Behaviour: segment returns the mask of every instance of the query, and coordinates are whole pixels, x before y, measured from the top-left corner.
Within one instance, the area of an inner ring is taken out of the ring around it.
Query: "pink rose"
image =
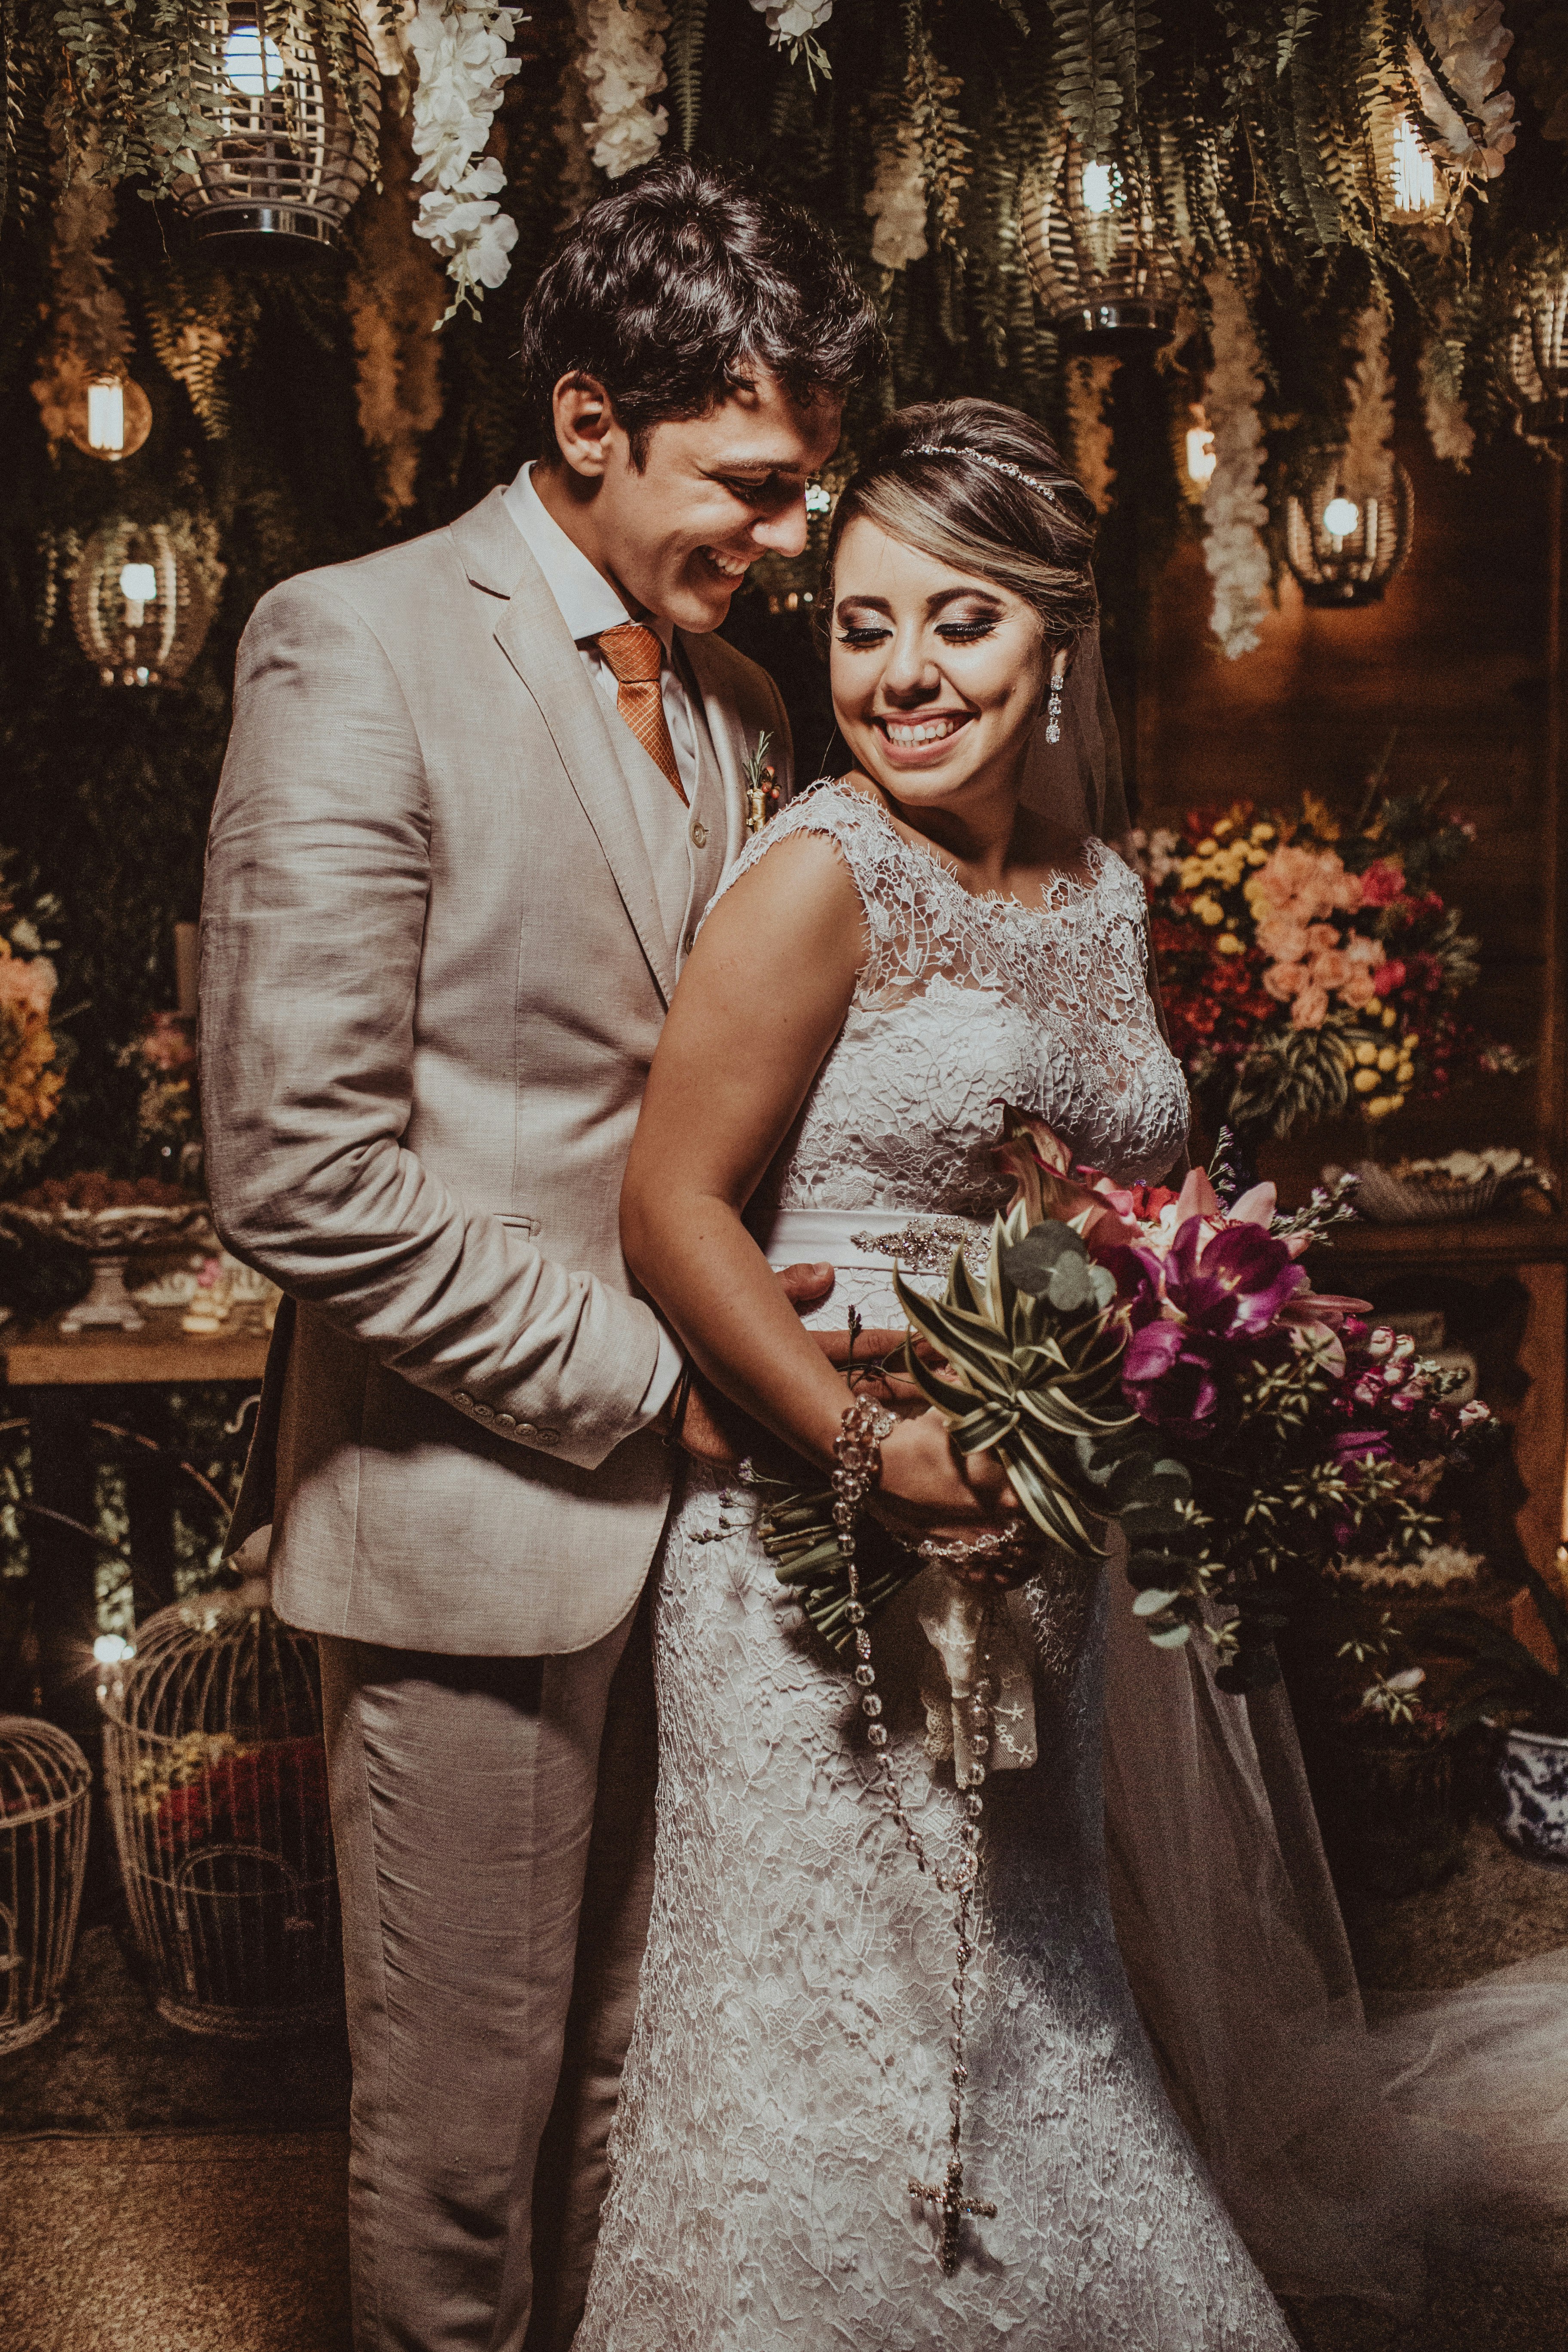
[[[1323,886],[1328,893],[1328,902],[1331,907],[1348,911],[1353,910],[1362,904],[1363,895],[1361,879],[1344,869],[1342,859],[1332,853],[1324,853],[1321,869]]]
[[[1297,962],[1278,962],[1269,966],[1263,974],[1263,985],[1268,992],[1281,1002],[1291,1001],[1308,983],[1308,974],[1304,966]]]
[[[1385,961],[1383,947],[1378,940],[1352,932],[1344,943],[1343,951],[1351,964],[1372,970],[1378,967]]]
[[[1376,994],[1385,997],[1394,993],[1403,985],[1406,978],[1406,967],[1402,960],[1392,959],[1374,969],[1372,974],[1372,988]]]
[[[1315,950],[1338,949],[1340,942],[1340,931],[1331,924],[1320,922],[1308,926],[1306,936],[1310,947]]]
[[[0,1004],[14,1006],[25,1015],[29,1013],[40,1019],[47,1018],[58,983],[55,967],[47,958],[37,957],[26,961],[9,955],[0,956]]]
[[[1376,992],[1373,979],[1363,968],[1352,969],[1348,978],[1341,984],[1339,992],[1342,1000],[1350,1008],[1358,1010],[1371,1001]]]
[[[1297,1029],[1316,1028],[1321,1024],[1329,1010],[1329,997],[1327,989],[1318,982],[1310,981],[1294,995],[1291,1006],[1291,1025]]]
[[[1309,967],[1310,979],[1331,992],[1342,988],[1349,979],[1352,969],[1345,956],[1334,948],[1318,950]]]
[[[1308,933],[1302,925],[1283,913],[1266,918],[1257,928],[1258,943],[1265,954],[1279,963],[1291,964],[1303,962],[1309,951]]]

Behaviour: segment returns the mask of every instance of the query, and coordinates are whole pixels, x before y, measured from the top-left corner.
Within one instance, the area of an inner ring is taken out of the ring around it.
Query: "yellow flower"
[[[1376,1066],[1382,1073],[1394,1069],[1399,1058],[1396,1049],[1391,1045],[1385,1045],[1376,1054]]]
[[[1341,828],[1325,803],[1311,793],[1304,793],[1302,802],[1302,820],[1321,840],[1331,842],[1337,840],[1341,835]]]
[[[1267,852],[1260,848],[1248,846],[1246,851],[1246,861],[1249,866],[1257,866],[1267,863]]]
[[[1217,951],[1229,956],[1243,952],[1242,944],[1232,933],[1227,931],[1221,936],[1216,942]]]
[[[1384,1011],[1381,1000],[1374,994],[1367,999],[1363,1011],[1369,1015],[1376,1015]]]
[[[1249,838],[1253,843],[1267,843],[1276,838],[1276,829],[1268,822],[1259,822],[1251,828]]]
[[[1387,1096],[1375,1096],[1363,1106],[1366,1115],[1370,1118],[1381,1118],[1386,1116],[1398,1107],[1402,1097]]]
[[[1235,829],[1233,820],[1227,817],[1218,822],[1214,828],[1214,833],[1216,839],[1221,838]]]
[[[1374,1068],[1363,1066],[1356,1069],[1352,1082],[1355,1090],[1362,1093],[1370,1093],[1378,1084],[1377,1073]]]
[[[1216,925],[1224,920],[1224,909],[1217,900],[1206,894],[1194,900],[1193,911],[1207,927]]]
[[[1179,870],[1179,880],[1182,890],[1189,892],[1196,888],[1206,878],[1206,871],[1203,859],[1195,857],[1189,857],[1183,861]]]
[[[1400,1087],[1407,1087],[1414,1079],[1414,1066],[1409,1061],[1400,1061],[1395,1071],[1395,1081]]]
[[[1382,1012],[1381,1017],[1382,1026],[1389,1029],[1394,1025],[1397,1018],[1395,1010],[1391,1007],[1384,1007]]]
[[[1388,1098],[1391,1110],[1396,1110],[1402,1107],[1405,1098],[1405,1095],[1402,1091],[1396,1093]]]
[[[1215,838],[1211,835],[1200,841],[1196,845],[1197,855],[1201,857],[1210,857],[1215,851],[1218,845]]]
[[[1378,1058],[1377,1048],[1365,1041],[1357,1044],[1354,1049],[1354,1058],[1357,1063],[1364,1066],[1370,1066],[1375,1064]]]

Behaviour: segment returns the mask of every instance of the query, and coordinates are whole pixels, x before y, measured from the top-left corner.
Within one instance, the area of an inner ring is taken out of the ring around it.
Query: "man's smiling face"
[[[767,551],[797,556],[806,545],[805,485],[837,446],[842,404],[827,394],[799,405],[767,370],[763,370],[703,416],[661,422],[648,429],[640,466],[603,389],[584,376],[563,379],[554,404],[561,463],[535,470],[535,486],[547,507],[601,572],[621,590],[632,608],[698,634],[719,627],[751,563]]]

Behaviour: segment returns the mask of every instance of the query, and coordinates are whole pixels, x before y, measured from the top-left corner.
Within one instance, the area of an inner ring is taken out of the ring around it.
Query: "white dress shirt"
[[[599,634],[637,619],[616,591],[549,513],[532,485],[531,460],[503,493],[503,503],[544,576],[597,691],[621,725],[617,704],[618,681],[596,643]],[[672,653],[673,622],[643,615],[641,624],[654,632],[663,649],[660,692],[678,770],[689,802],[695,795],[699,764],[697,732],[689,693]],[[646,826],[650,820],[684,831],[685,817],[678,798],[668,793],[668,807],[657,803],[647,812],[638,805],[639,821]]]
[[[600,633],[634,620],[621,597],[548,512],[532,486],[531,460],[503,493],[503,504],[540,568],[578,648],[585,671],[619,726],[624,724],[617,709],[618,682],[595,642]],[[661,694],[676,761],[689,800],[695,798],[700,767],[696,726],[687,689],[672,657],[673,623],[647,616],[642,624],[653,630],[662,645]],[[645,793],[635,789],[638,824],[651,842],[655,828],[685,835],[688,812],[662,777]],[[661,1324],[659,1354],[641,1403],[644,1415],[653,1420],[669,1400],[681,1374],[683,1357],[678,1342]]]

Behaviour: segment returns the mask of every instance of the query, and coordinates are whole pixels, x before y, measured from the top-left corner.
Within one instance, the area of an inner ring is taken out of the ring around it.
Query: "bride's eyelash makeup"
[[[968,622],[941,624],[937,633],[946,643],[961,645],[977,642],[992,633],[998,624],[994,615]],[[851,648],[862,649],[885,642],[891,633],[887,627],[868,625],[843,625],[837,641]]]

